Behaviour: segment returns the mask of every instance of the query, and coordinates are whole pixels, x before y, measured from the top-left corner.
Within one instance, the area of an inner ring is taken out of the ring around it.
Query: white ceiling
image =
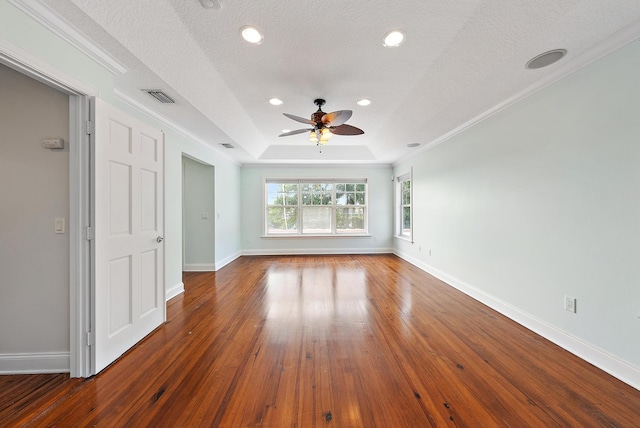
[[[41,0],[53,10],[123,64],[127,71],[114,77],[117,89],[122,97],[147,106],[198,138],[242,163],[368,163],[391,164],[445,138],[450,134],[576,69],[639,35],[640,31],[640,0],[546,0],[524,1],[486,0],[416,0],[286,1],[222,0],[221,10],[204,9],[198,0]],[[306,127],[283,116],[284,112],[308,118],[315,110],[314,98],[326,98],[325,112],[353,109],[353,117],[347,122],[366,131],[361,136],[334,136],[323,150],[308,142],[306,134],[278,138],[282,130]],[[539,53],[563,47],[569,53],[562,61],[542,69],[527,70],[524,63]],[[240,39],[240,27],[253,24],[265,35],[262,45],[251,45]],[[406,41],[399,48],[383,48],[382,36],[393,28],[406,32]],[[139,90],[144,88],[161,88],[178,102],[173,105],[163,105]],[[355,102],[363,96],[372,100],[370,107],[359,107]],[[285,104],[276,107],[267,103],[272,96],[282,99]],[[235,149],[222,149],[220,143],[231,143]],[[420,143],[419,148],[407,148],[408,143]]]

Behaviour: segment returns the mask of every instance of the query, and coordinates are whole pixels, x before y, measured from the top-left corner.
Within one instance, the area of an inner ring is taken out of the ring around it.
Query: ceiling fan
[[[364,131],[358,128],[344,123],[352,116],[352,110],[340,110],[329,113],[324,113],[321,109],[325,103],[325,99],[315,99],[314,104],[318,105],[318,110],[312,114],[310,120],[305,118],[286,113],[282,113],[287,117],[298,122],[304,123],[312,126],[312,128],[300,129],[286,132],[278,136],[281,137],[299,134],[309,132],[309,141],[313,143],[322,144],[326,144],[333,134],[338,135],[355,135],[364,134]]]

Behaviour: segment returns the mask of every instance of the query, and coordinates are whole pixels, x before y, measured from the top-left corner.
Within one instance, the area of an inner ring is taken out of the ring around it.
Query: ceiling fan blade
[[[317,124],[309,119],[304,118],[294,115],[286,113],[284,113],[282,114],[291,119],[302,123],[309,124],[314,126]]]
[[[307,132],[313,131],[313,128],[309,128],[311,129],[300,129],[287,132],[280,134],[279,137],[281,137],[299,134]]]
[[[356,127],[350,125],[344,124],[341,125],[328,127],[333,134],[338,135],[357,135],[364,134],[364,131]]]
[[[325,125],[338,126],[344,124],[352,115],[352,110],[340,110],[334,112],[328,113],[323,116],[321,120]]]

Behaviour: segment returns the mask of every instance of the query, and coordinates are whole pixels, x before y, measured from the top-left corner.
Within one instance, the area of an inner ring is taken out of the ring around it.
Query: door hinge
[[[89,226],[85,228],[85,239],[89,241],[93,240],[94,238],[94,229],[90,226]]]
[[[93,122],[88,120],[85,123],[85,127],[86,133],[87,135],[91,135],[94,134],[95,130],[95,126]]]
[[[86,346],[91,346],[95,344],[95,333],[90,331],[86,333]]]

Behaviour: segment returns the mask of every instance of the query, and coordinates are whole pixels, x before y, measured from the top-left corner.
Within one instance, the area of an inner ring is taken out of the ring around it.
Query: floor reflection
[[[267,273],[266,282],[266,295],[264,311],[267,320],[266,331],[270,340],[286,339],[297,327],[313,328],[314,332],[319,333],[321,329],[325,331],[334,327],[347,324],[356,325],[361,332],[368,320],[367,301],[367,284],[365,270],[357,267],[335,268],[313,266],[315,267],[271,267]]]

